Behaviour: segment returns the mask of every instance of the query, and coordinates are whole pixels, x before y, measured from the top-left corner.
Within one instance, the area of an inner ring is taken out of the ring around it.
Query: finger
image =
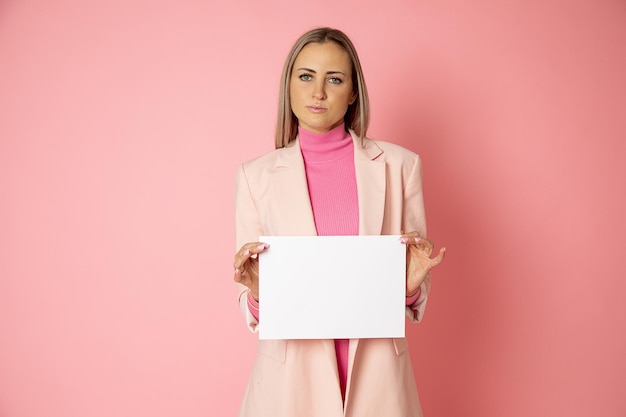
[[[413,236],[403,236],[399,238],[400,242],[400,243],[407,244],[414,244],[420,241],[421,238]]]
[[[236,256],[233,264],[234,274],[237,275],[243,276],[245,273],[247,261],[247,259],[243,254],[237,254]]]
[[[421,251],[425,253],[429,256],[432,252],[434,246],[433,242],[427,239],[423,238],[415,238],[408,241],[406,244],[409,249],[412,253],[418,253],[415,251]]]
[[[238,255],[246,259],[256,254],[263,252],[269,248],[269,244],[260,242],[253,242],[243,246],[238,253]]]
[[[243,276],[243,271],[239,268],[235,268],[234,271],[234,281],[236,282],[243,283],[244,279],[245,280]]]
[[[421,237],[418,232],[413,232],[409,234],[406,234],[400,237],[400,242],[405,244],[409,244],[413,245],[422,246],[434,247],[433,242],[424,237]]]
[[[446,250],[445,246],[444,248],[441,248],[437,256],[431,260],[431,267],[433,267],[437,265],[442,262],[445,256]]]
[[[244,255],[248,261],[258,260],[258,255],[266,250],[270,246],[262,243],[258,245],[249,249],[244,252]]]
[[[257,257],[254,255],[257,255],[265,251],[269,248],[269,244],[265,243],[258,243],[257,245],[251,248],[250,249],[250,257]]]
[[[413,245],[413,244],[407,246],[410,256],[417,259],[422,258],[430,259],[430,256],[432,252],[432,250],[428,247]]]
[[[245,251],[249,251],[249,250],[262,244],[262,242],[249,242],[239,247],[241,248],[237,251],[237,255],[243,254]]]
[[[416,245],[419,247],[428,247],[432,248],[434,247],[434,243],[430,240],[426,238],[422,237],[415,237],[412,242],[411,240],[409,243]]]
[[[420,237],[420,236],[419,232],[415,231],[406,233],[401,232],[400,242],[405,244],[408,243],[414,239]]]
[[[241,267],[247,259],[249,255],[249,249],[247,249],[247,245],[245,245],[240,248],[240,250],[235,254],[234,258],[233,267],[236,271],[241,268]]]
[[[270,245],[265,243],[259,242],[252,242],[246,244],[242,246],[235,256],[234,264],[233,265],[235,269],[239,268],[243,265],[252,257],[256,257],[257,254],[262,252],[268,249]]]

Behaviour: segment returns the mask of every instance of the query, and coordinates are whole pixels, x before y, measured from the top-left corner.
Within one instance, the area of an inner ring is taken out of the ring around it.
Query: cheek
[[[352,93],[346,93],[344,97],[345,102],[346,106],[347,106],[351,105],[354,101],[354,94]]]
[[[292,84],[290,87],[290,91],[289,94],[290,100],[292,103],[295,102],[299,102],[301,98],[302,94],[302,92],[296,87]]]
[[[299,110],[301,106],[301,102],[298,98],[296,94],[291,94],[290,97],[290,108],[292,112],[293,113],[297,116],[299,116]]]

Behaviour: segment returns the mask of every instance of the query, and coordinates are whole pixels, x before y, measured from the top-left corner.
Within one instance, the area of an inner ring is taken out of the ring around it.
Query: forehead
[[[341,71],[349,73],[352,67],[350,58],[347,52],[338,44],[329,40],[328,42],[320,43],[315,42],[307,44],[298,55],[294,63],[294,69],[305,68],[316,70],[326,70]]]

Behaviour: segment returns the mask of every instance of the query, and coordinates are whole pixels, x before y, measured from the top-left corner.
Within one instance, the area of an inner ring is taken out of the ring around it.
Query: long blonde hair
[[[358,96],[355,102],[349,106],[344,117],[345,126],[353,130],[361,140],[365,137],[369,124],[369,100],[362,68],[355,47],[347,36],[339,30],[326,27],[321,27],[306,32],[296,41],[286,59],[281,76],[275,143],[276,148],[284,147],[296,138],[298,121],[291,109],[290,92],[290,81],[295,60],[304,47],[310,43],[317,43],[334,42],[340,46],[347,52],[352,64],[352,73],[353,87]]]

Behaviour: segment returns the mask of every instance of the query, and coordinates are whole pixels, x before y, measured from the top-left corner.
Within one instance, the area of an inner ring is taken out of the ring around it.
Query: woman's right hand
[[[235,255],[233,267],[234,267],[234,281],[243,285],[248,288],[253,298],[257,301],[259,300],[258,289],[258,255],[269,248],[268,244],[260,242],[251,242],[243,245]]]

